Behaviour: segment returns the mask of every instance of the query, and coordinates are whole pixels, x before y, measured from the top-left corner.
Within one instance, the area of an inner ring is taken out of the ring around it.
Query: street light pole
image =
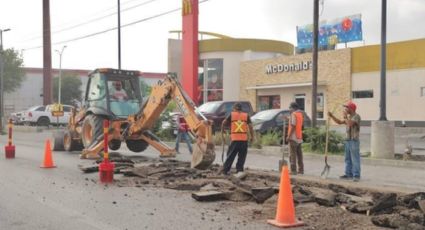
[[[61,66],[62,60],[62,56],[64,49],[68,46],[64,45],[61,50],[62,51],[56,50],[55,50],[59,55],[60,59],[59,66],[58,87],[58,104],[61,104],[61,80],[62,70]]]
[[[9,28],[2,30],[1,28],[0,31],[0,133],[3,133],[3,128],[4,121],[3,123],[4,115],[4,71],[4,66],[3,45],[3,32],[11,31],[10,30],[10,28]]]
[[[118,6],[118,15],[117,13],[118,17],[118,69],[121,69],[121,24],[120,15],[121,17],[120,12],[120,0],[116,0],[119,2],[117,2]]]

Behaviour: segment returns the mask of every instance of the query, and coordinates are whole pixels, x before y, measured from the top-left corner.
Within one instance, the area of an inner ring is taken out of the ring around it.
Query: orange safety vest
[[[303,120],[303,116],[302,112],[296,111],[294,112],[293,112],[296,118],[295,133],[297,139],[302,139],[302,132]],[[291,122],[288,126],[288,133],[290,133],[292,129],[292,119]]]
[[[232,112],[231,115],[231,140],[234,141],[247,141],[248,139],[247,131],[248,127],[247,123],[248,119],[248,114],[243,112]]]

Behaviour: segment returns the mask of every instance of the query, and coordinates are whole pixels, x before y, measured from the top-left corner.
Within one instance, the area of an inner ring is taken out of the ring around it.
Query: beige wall
[[[298,63],[304,61],[311,61],[311,53],[298,55],[277,57],[277,58],[242,62],[240,69],[241,73],[240,86],[240,100],[250,100],[255,108],[258,94],[281,95],[281,106],[285,109],[294,98],[294,94],[302,93],[306,93],[306,112],[311,117],[311,86],[295,87],[275,89],[246,89],[250,87],[284,84],[288,85],[304,83],[311,83],[312,75],[311,69],[294,72],[285,72],[270,74],[266,74],[266,65],[285,64]],[[325,96],[325,114],[328,108],[333,108],[346,102],[351,98],[351,49],[343,49],[332,51],[323,51],[319,52],[319,57],[318,80],[321,86],[319,87],[318,92],[323,92]]]
[[[421,87],[425,87],[425,68],[417,68],[415,69],[393,70],[387,72],[387,88],[386,92],[387,98],[387,120],[424,121],[425,119],[425,97],[421,97]],[[380,97],[380,72],[368,72],[366,73],[355,73],[352,77],[352,90],[373,90],[373,98],[353,99],[353,100],[358,106],[358,112],[362,117],[363,120],[375,120],[379,119],[380,111],[379,103]]]

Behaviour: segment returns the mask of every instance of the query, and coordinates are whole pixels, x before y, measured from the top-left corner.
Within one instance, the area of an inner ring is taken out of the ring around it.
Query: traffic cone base
[[[11,159],[15,158],[15,146],[13,145],[7,145],[9,146],[5,146],[5,155],[6,159]]]
[[[288,166],[284,165],[282,168],[281,174],[279,191],[277,203],[276,217],[272,220],[266,220],[270,224],[279,227],[295,227],[304,225],[304,223],[296,219],[295,214],[295,210],[292,191],[291,188],[289,173]]]
[[[46,142],[45,147],[44,159],[43,164],[39,167],[44,168],[54,168],[56,167],[53,163],[51,147],[49,138]]]
[[[295,227],[302,226],[305,224],[301,221],[296,220],[295,223],[290,224],[280,223],[274,219],[269,220],[267,220],[267,224],[268,223],[277,227],[287,228],[291,227]]]

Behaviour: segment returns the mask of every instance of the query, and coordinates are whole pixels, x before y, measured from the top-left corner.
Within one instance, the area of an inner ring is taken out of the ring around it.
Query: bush
[[[266,146],[279,146],[281,142],[281,138],[277,132],[269,131],[267,133],[261,136],[261,145]]]
[[[305,138],[305,144],[303,144],[303,149],[310,152],[325,153],[326,135],[326,131],[324,127],[320,128],[307,128],[304,130]],[[328,153],[342,153],[344,149],[343,150],[343,145],[344,139],[342,135],[334,131],[329,131],[329,138]]]
[[[256,132],[255,133],[255,138],[254,142],[250,143],[252,142],[248,143],[250,144],[250,147],[260,149],[262,148],[262,139],[260,133]]]
[[[215,132],[214,136],[213,137],[214,143],[217,147],[218,146],[222,145],[222,137],[221,132]],[[226,145],[230,145],[230,135],[226,132],[225,131],[224,136]]]

